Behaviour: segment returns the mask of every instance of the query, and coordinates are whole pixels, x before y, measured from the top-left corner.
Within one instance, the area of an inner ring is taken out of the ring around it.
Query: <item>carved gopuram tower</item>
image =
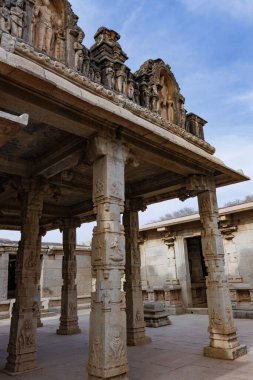
[[[2,229],[21,231],[16,273],[17,291],[11,323],[6,371],[12,375],[35,370],[38,365],[36,357],[37,345],[36,335],[38,315],[38,284],[40,276],[40,251],[41,236],[47,231],[57,228],[62,229],[64,250],[63,269],[62,308],[58,335],[80,333],[77,315],[76,290],[75,229],[82,223],[97,220],[92,243],[92,272],[96,285],[91,304],[89,354],[87,370],[91,378],[128,378],[127,344],[138,345],[151,341],[146,336],[140,282],[140,256],[138,246],[138,211],[153,203],[178,197],[183,200],[197,195],[202,225],[202,246],[208,274],[206,279],[209,317],[210,345],[204,349],[204,355],[232,360],[246,353],[246,347],[239,344],[233,319],[224,268],[223,249],[218,223],[216,188],[246,180],[242,173],[232,170],[214,155],[214,148],[205,141],[203,128],[206,123],[201,117],[185,111],[184,99],[170,67],[160,59],[146,61],[135,74],[125,64],[127,56],[119,44],[120,36],[115,31],[102,27],[96,32],[94,45],[89,49],[83,44],[85,35],[67,0],[0,0],[0,225]],[[126,282],[124,290],[121,283],[126,267]]]

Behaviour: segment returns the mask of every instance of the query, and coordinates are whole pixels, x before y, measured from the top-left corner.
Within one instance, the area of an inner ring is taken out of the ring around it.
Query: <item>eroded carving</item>
[[[11,7],[10,14],[10,30],[11,34],[15,37],[21,38],[22,36],[23,29],[24,25],[25,13],[23,9],[24,9],[24,1],[22,0],[17,0],[16,3],[16,5]]]
[[[35,338],[32,326],[32,321],[30,320],[25,320],[23,324],[23,326],[21,330],[20,329],[20,334],[18,338],[19,347],[20,349],[24,349],[27,347],[33,346],[35,342]]]

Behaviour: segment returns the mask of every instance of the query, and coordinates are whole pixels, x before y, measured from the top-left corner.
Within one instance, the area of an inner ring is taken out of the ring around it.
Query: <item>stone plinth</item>
[[[237,359],[237,358],[246,354],[247,354],[247,347],[244,345],[240,345],[238,346],[233,348],[227,349],[223,348],[225,349],[214,347],[209,347],[211,346],[204,347],[204,356],[220,359],[231,360]]]
[[[164,287],[164,294],[166,310],[170,313],[169,314],[175,315],[179,315],[185,313],[185,311],[182,304],[181,297],[181,285],[171,283],[173,284],[166,284]]]
[[[146,324],[147,327],[159,327],[172,324],[169,318],[169,314],[166,308],[163,303],[159,302],[149,302],[144,304],[144,317]]]

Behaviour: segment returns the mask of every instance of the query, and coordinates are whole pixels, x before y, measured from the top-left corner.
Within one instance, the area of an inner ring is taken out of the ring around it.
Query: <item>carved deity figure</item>
[[[34,343],[34,336],[32,326],[32,321],[28,320],[25,320],[24,323],[23,327],[20,331],[20,334],[18,340],[21,349],[23,349],[33,345]]]
[[[95,72],[93,68],[93,67],[90,66],[89,70],[89,74],[88,74],[90,79],[93,81],[94,81],[95,77]]]
[[[150,93],[147,85],[145,82],[141,84],[140,91],[141,105],[147,108],[149,108],[150,100]]]
[[[52,44],[54,33],[53,31],[55,15],[51,8],[50,9],[50,4],[49,0],[41,0],[41,5],[36,5],[34,8],[34,13],[33,22],[34,20],[33,33],[35,34],[34,39],[34,43],[37,48],[46,52],[50,55],[52,48]]]
[[[172,100],[168,100],[168,102],[167,117],[168,121],[173,122],[174,120],[174,102]]]
[[[80,72],[82,72],[83,68],[84,58],[84,48],[82,44],[82,42],[84,38],[84,32],[80,30],[76,42],[74,42],[75,60],[75,69]]]
[[[83,74],[87,76],[89,72],[90,64],[89,52],[88,49],[84,48],[83,49],[83,71],[82,69]],[[101,76],[99,72],[98,73],[100,77],[100,79],[99,80],[98,76],[96,71],[94,78],[94,80],[96,83],[100,83],[101,81]]]
[[[134,100],[136,104],[140,105],[140,95],[139,84],[137,83],[135,83],[134,92]]]
[[[96,71],[95,74],[94,79],[95,83],[100,84],[101,82],[101,75],[99,71]],[[84,73],[85,75],[85,72]]]
[[[114,74],[113,63],[109,63],[109,65],[104,69],[103,74],[103,81],[104,85],[110,89],[113,89],[114,85]]]
[[[125,94],[126,90],[126,79],[127,75],[125,70],[125,66],[123,65],[116,71],[115,76],[115,90],[121,93]]]
[[[171,85],[168,79],[163,76],[162,76],[160,80],[161,87],[160,108],[160,112],[162,117],[167,120],[171,122],[174,122],[174,102],[172,98],[171,89],[172,91]]]
[[[181,102],[180,105],[180,126],[183,128],[185,128],[186,122],[186,110],[185,110],[183,102]]]
[[[24,7],[24,1],[22,0],[17,0],[16,5],[17,6],[12,6],[10,12],[10,25],[11,33],[13,36],[21,38],[22,36],[23,29],[24,25],[24,19],[25,13],[23,9]]]
[[[134,82],[133,80],[129,80],[127,90],[127,94],[128,98],[132,100],[134,99],[134,95],[135,91]]]
[[[153,84],[151,87],[151,110],[155,112],[158,112],[158,106],[159,96],[156,84]]]
[[[10,10],[2,3],[4,2],[0,2],[0,29],[2,29],[4,31],[9,32],[10,30]]]
[[[63,26],[63,22],[61,18],[60,17],[57,21],[57,29],[55,35],[55,49],[54,54],[55,58],[59,60],[60,62],[64,62],[65,60],[65,44],[66,38],[65,31]]]

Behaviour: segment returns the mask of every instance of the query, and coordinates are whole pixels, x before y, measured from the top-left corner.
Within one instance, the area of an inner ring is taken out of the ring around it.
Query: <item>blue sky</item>
[[[248,176],[253,177],[253,53],[252,45],[253,31],[253,0],[84,0],[72,0],[73,9],[79,16],[79,24],[85,31],[85,46],[90,47],[93,43],[93,37],[97,29],[102,25],[115,30],[121,35],[121,45],[130,58],[126,63],[134,72],[148,58],[161,58],[170,65],[186,99],[186,109],[208,120],[205,130],[205,139],[216,147],[216,155],[234,169],[242,169]],[[182,203],[176,200],[150,206],[145,213],[140,213],[140,220],[142,224],[185,206],[197,207],[195,199]],[[252,181],[245,183],[218,189],[218,199],[220,207],[227,202],[253,193]],[[90,240],[91,225],[79,229],[78,236],[79,242]],[[60,234],[51,233],[46,236],[46,240],[61,240]]]

